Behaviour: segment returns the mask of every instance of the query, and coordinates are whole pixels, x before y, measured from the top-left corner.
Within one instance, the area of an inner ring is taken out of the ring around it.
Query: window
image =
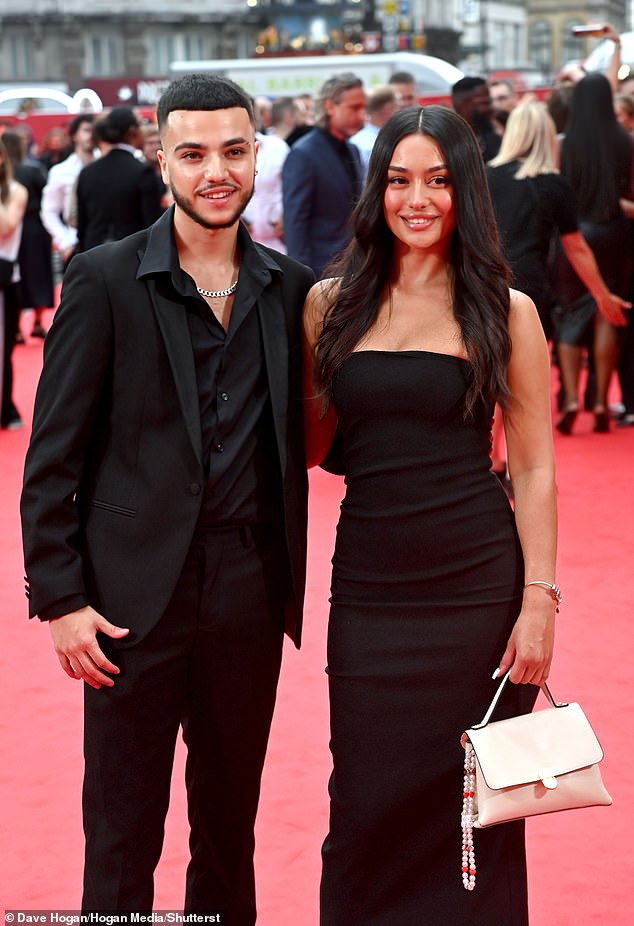
[[[32,40],[28,37],[17,35],[4,35],[4,45],[5,49],[0,57],[2,61],[2,73],[4,78],[17,79],[32,79],[34,72]]]
[[[530,56],[536,66],[545,73],[550,73],[552,70],[552,59],[551,26],[547,21],[537,21],[531,25],[529,34]]]
[[[86,73],[91,76],[100,76],[105,77],[124,74],[124,59],[122,38],[112,35],[96,35],[87,37]]]
[[[152,36],[149,41],[147,73],[155,75],[168,74],[170,63],[175,60],[201,60],[212,56],[208,40],[204,37],[197,33],[173,33]]]
[[[586,51],[586,42],[578,37],[572,35],[572,27],[580,24],[578,20],[571,21],[566,21],[563,25],[561,35],[561,64],[574,60],[585,57]]]

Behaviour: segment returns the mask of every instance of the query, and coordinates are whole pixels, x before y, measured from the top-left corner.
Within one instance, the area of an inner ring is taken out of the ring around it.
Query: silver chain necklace
[[[209,298],[217,298],[226,297],[232,295],[236,290],[238,282],[238,278],[229,287],[223,290],[217,290],[211,291],[197,286],[196,288],[198,293]]]

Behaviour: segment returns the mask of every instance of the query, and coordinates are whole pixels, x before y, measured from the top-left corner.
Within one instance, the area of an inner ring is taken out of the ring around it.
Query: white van
[[[273,58],[177,61],[170,63],[170,74],[173,78],[192,72],[214,72],[232,79],[252,96],[293,96],[303,93],[315,93],[327,78],[337,73],[352,72],[359,76],[367,89],[387,82],[390,76],[397,71],[407,71],[413,75],[419,96],[447,96],[453,84],[464,75],[461,71],[444,60],[432,56],[407,52],[346,55],[300,56]]]

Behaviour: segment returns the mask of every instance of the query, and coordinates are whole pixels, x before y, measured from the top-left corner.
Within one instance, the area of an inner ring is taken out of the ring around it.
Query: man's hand
[[[104,685],[111,688],[114,684],[114,680],[104,673],[119,674],[119,668],[107,659],[97,643],[96,632],[101,632],[113,638],[121,638],[128,634],[130,630],[114,626],[91,607],[87,606],[79,610],[49,621],[54,647],[63,670],[72,678],[83,680],[97,690]]]

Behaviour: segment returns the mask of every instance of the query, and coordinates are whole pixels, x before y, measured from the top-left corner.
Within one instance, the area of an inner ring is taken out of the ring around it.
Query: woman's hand
[[[521,684],[530,683],[539,686],[548,679],[553,654],[555,626],[555,604],[546,590],[538,586],[525,589],[524,599],[521,611],[514,626],[505,651],[499,665],[499,674],[503,675],[510,669],[510,679],[512,683]]]

